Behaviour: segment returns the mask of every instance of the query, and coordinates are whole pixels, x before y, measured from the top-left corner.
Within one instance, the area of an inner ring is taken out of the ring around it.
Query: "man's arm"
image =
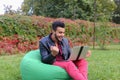
[[[48,47],[46,46],[41,42],[39,42],[39,47],[42,61],[43,62],[48,64],[52,64],[54,62],[55,58],[56,57],[52,55],[50,49],[46,48]]]

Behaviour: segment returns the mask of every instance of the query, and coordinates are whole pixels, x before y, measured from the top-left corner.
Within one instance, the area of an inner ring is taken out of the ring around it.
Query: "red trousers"
[[[86,60],[84,59],[80,59],[82,60],[74,61],[56,61],[52,64],[58,66],[59,66],[66,70],[66,71],[73,79],[74,80],[88,80],[87,77],[88,69],[88,65]]]

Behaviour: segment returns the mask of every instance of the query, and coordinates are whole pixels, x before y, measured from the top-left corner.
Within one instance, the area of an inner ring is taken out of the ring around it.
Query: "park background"
[[[80,45],[89,45],[91,50],[92,50],[92,54],[90,58],[86,58],[89,62],[89,75],[88,73],[89,80],[118,80],[120,79],[119,74],[120,76],[120,67],[119,63],[120,57],[119,58],[120,52],[120,0],[67,0],[45,0],[47,1],[41,0],[24,0],[23,4],[22,4],[21,8],[16,11],[12,10],[12,6],[4,6],[5,8],[5,13],[2,15],[0,15],[0,69],[0,80],[21,80],[21,76],[19,66],[20,68],[20,63],[24,55],[29,51],[38,49],[39,45],[39,40],[43,37],[47,35],[51,32],[51,23],[54,21],[59,20],[65,23],[66,25],[66,36],[73,44],[73,46]]]

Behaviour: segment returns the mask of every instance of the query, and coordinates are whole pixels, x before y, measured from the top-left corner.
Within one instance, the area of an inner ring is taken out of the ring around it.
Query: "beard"
[[[55,37],[58,42],[62,41],[62,39],[59,39],[57,35],[56,34],[55,32]]]
[[[60,41],[57,36],[55,32],[55,37],[58,42]]]

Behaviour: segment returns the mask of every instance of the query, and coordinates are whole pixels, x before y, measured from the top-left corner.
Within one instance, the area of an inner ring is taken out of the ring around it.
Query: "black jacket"
[[[53,57],[50,50],[50,46],[54,46],[55,44],[51,38],[50,39],[50,35],[47,36],[42,38],[39,42],[39,47],[41,56],[42,62],[49,64],[52,64],[56,59],[56,58],[54,55]],[[64,37],[60,43],[61,43],[62,50],[63,54],[62,52],[64,60],[67,60],[70,56],[71,52],[69,44],[67,39],[65,38]]]

